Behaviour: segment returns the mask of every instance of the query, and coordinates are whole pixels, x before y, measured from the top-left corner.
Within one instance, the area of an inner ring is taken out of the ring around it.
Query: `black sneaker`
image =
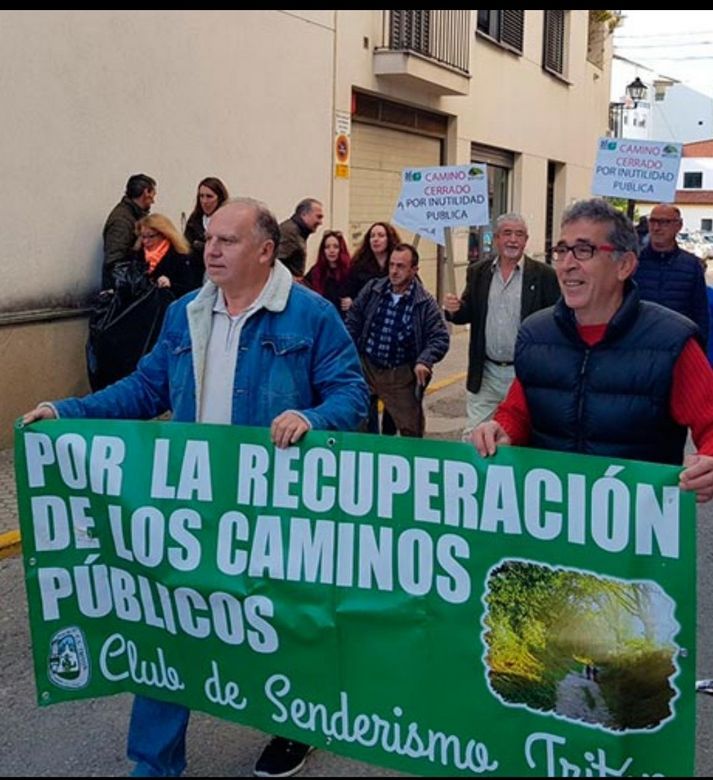
[[[269,777],[278,778],[291,776],[299,772],[304,765],[308,754],[315,749],[311,746],[297,741],[290,740],[280,737],[273,737],[261,754],[254,767],[253,774],[258,777]]]

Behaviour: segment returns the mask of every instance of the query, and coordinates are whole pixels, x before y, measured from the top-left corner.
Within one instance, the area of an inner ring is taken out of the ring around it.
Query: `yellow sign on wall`
[[[351,115],[347,112],[338,110],[335,114],[335,143],[334,147],[335,163],[335,178],[349,178],[350,172],[350,161],[351,143],[350,139],[351,129]]]

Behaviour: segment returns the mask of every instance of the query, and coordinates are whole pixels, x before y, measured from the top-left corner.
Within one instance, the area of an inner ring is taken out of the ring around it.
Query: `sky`
[[[622,20],[614,35],[614,49],[615,53],[656,71],[661,75],[681,80],[694,89],[713,96],[713,10],[624,10]]]

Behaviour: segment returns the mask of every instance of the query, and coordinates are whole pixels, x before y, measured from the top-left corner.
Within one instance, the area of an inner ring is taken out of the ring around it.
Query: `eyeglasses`
[[[588,243],[578,243],[574,245],[559,244],[551,248],[550,253],[553,262],[563,262],[567,254],[570,250],[577,261],[587,261],[593,258],[596,251],[606,251],[610,252],[619,251],[617,248],[610,244],[596,245]]]
[[[660,225],[660,226],[678,223],[680,219],[674,218],[676,219],[656,218],[650,218],[648,221],[649,225]]]

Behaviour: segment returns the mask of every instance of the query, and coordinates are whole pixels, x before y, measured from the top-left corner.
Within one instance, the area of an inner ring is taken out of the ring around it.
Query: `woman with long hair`
[[[195,206],[186,223],[184,233],[186,239],[189,243],[195,256],[202,260],[205,243],[205,233],[208,222],[213,213],[228,200],[229,196],[227,189],[223,182],[216,177],[207,177],[200,181],[197,189]]]
[[[204,269],[202,263],[198,268],[191,253],[189,244],[170,219],[164,215],[155,213],[139,219],[136,226],[137,238],[135,259],[145,264],[147,276],[160,287],[169,287],[176,298],[202,285]]]
[[[328,230],[323,234],[319,247],[316,262],[304,277],[305,284],[331,302],[344,318],[345,314],[341,307],[341,302],[344,292],[344,287],[350,268],[351,260],[345,240],[341,232],[333,230]]]
[[[347,312],[353,301],[366,283],[373,278],[388,275],[388,259],[394,247],[402,241],[395,228],[389,222],[375,222],[369,228],[364,235],[361,243],[353,255],[351,269],[345,285],[344,296],[342,300],[342,309]]]

